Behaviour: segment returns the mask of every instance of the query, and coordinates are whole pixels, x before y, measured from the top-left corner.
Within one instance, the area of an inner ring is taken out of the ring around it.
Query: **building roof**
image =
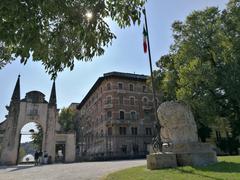
[[[88,99],[93,93],[97,88],[105,79],[114,77],[119,78],[135,80],[142,81],[146,81],[148,77],[149,76],[144,75],[128,73],[118,72],[108,72],[110,73],[106,73],[102,76],[98,78],[98,79],[87,94],[80,103],[77,107],[77,109],[81,109],[84,104],[85,104]]]

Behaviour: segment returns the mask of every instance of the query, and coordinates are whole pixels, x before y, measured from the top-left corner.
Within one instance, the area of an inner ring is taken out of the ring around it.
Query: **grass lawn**
[[[180,167],[169,169],[153,170],[149,170],[144,166],[136,167],[127,169],[110,174],[104,179],[107,180],[159,180],[163,179],[168,180],[200,180],[204,179],[209,180],[226,180],[224,179],[233,180],[240,180],[240,156],[225,156],[223,157],[218,157],[218,163],[204,167],[192,167],[190,166]]]

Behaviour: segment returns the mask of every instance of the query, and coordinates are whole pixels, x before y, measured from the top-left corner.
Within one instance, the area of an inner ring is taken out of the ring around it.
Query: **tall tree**
[[[37,132],[32,134],[32,135],[31,137],[33,141],[32,142],[36,149],[41,150],[42,148],[43,136],[43,132],[42,128],[38,123],[36,126],[37,128]]]
[[[76,111],[70,108],[62,108],[59,117],[59,123],[61,126],[62,131],[67,132],[71,131],[75,131],[77,127],[76,120]]]
[[[66,0],[51,0],[47,1],[35,0],[34,1],[24,0],[19,1],[17,0],[1,0],[0,7],[0,69],[7,63],[19,57],[21,58],[21,62],[25,64],[32,55],[33,61],[41,61],[48,73],[55,77],[57,73],[67,67],[72,70],[74,66],[74,60],[80,60],[89,61],[95,56],[101,56],[104,52],[104,48],[110,44],[115,37],[106,20],[110,19],[116,22],[122,29],[133,24],[140,23],[141,12],[146,0],[133,0],[129,1],[123,0],[74,0],[70,1]]]
[[[204,136],[211,131],[207,128],[220,123],[223,119],[229,123],[231,131],[230,134],[235,137],[240,135],[240,95],[237,90],[240,89],[240,47],[239,43],[240,39],[240,0],[230,0],[225,10],[221,11],[217,8],[213,7],[200,11],[195,11],[188,16],[185,22],[175,21],[172,26],[173,32],[174,42],[170,49],[170,53],[160,58],[158,64],[161,69],[157,72],[162,74],[161,87],[165,93],[165,98],[182,100],[191,105],[195,115],[200,130],[199,132]],[[219,126],[221,128],[225,126]],[[207,137],[201,137],[204,139]]]

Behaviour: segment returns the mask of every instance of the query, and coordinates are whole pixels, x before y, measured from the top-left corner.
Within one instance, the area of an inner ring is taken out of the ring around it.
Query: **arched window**
[[[142,100],[144,105],[147,105],[148,103],[148,98],[147,97],[143,97],[143,99]]]
[[[137,119],[136,114],[136,112],[135,111],[131,111],[130,114],[130,116],[132,120],[136,120]]]

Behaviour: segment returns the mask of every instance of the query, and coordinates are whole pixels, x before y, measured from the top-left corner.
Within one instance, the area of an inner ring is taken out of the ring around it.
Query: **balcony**
[[[113,108],[113,104],[106,104],[102,107],[105,109],[108,109]]]
[[[142,108],[144,110],[152,110],[153,108],[153,106],[151,105],[143,105]]]
[[[113,119],[115,120],[107,120],[106,123],[107,126],[112,125],[129,125],[131,122],[132,121],[128,119],[126,120],[127,119],[122,120],[118,119]]]

